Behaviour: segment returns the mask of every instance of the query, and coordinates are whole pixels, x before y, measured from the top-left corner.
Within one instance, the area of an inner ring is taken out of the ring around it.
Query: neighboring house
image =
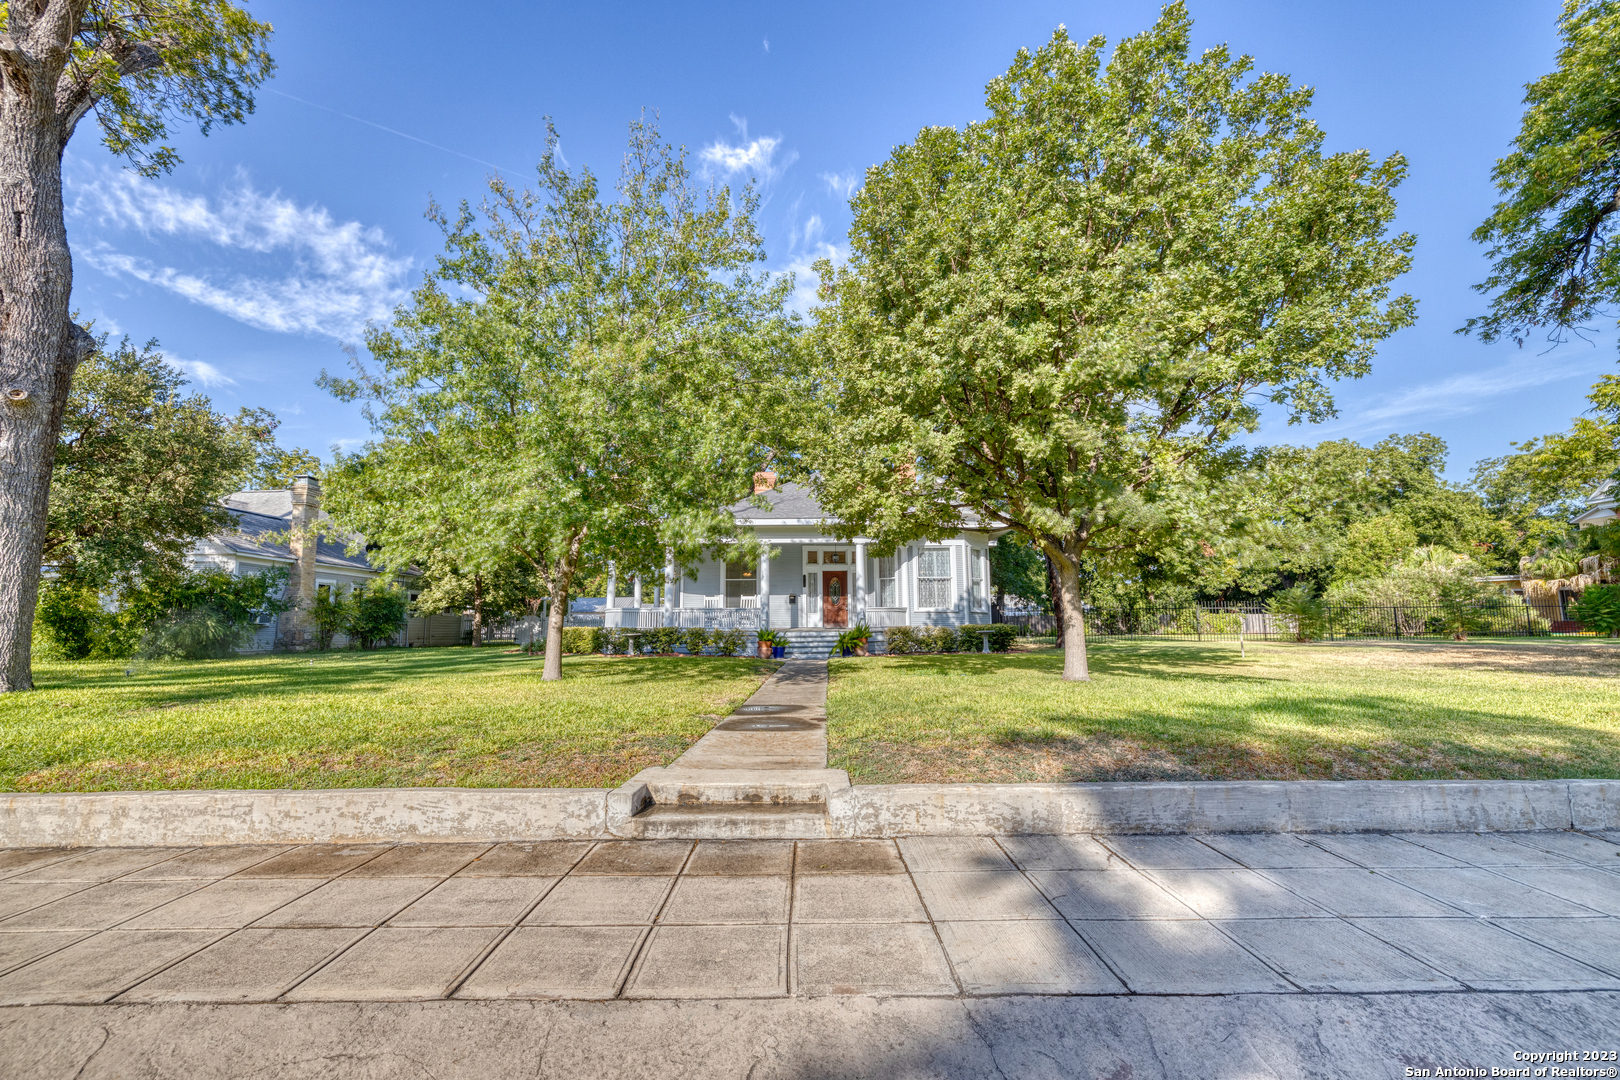
[[[1617,495],[1620,495],[1613,480],[1605,480],[1586,499],[1586,509],[1574,519],[1574,523],[1581,528],[1605,525],[1620,517],[1620,509],[1617,509]]]
[[[772,557],[743,561],[708,560],[681,576],[670,562],[660,582],[610,580],[604,621],[607,626],[642,627],[663,626],[791,630],[847,627],[862,622],[875,629],[889,626],[989,624],[992,593],[988,549],[995,532],[972,527],[937,543],[912,543],[884,557],[874,553],[871,540],[860,536],[845,542],[806,488],[796,484],[777,485],[772,474],[761,474],[755,490],[770,506],[764,510],[747,499],[730,507],[738,526],[751,528],[773,551]]]
[[[300,476],[289,489],[236,492],[221,501],[235,519],[235,529],[198,541],[187,555],[188,565],[195,569],[214,568],[239,576],[281,567],[289,572],[286,597],[295,607],[273,619],[266,618],[246,651],[309,648],[315,638],[307,615],[316,595],[325,590],[349,590],[381,577],[362,551],[350,555],[344,542],[326,538],[311,539],[312,527],[326,516],[320,508],[320,486],[316,477]],[[454,645],[463,642],[463,617],[459,613],[411,618],[394,644],[425,645]],[[346,646],[346,639],[338,634],[333,646]]]

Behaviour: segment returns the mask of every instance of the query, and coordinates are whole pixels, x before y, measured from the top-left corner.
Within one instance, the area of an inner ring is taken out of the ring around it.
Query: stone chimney
[[[754,474],[753,493],[757,494],[774,489],[777,483],[777,473],[770,471],[761,471]]]
[[[279,646],[288,649],[305,649],[313,644],[310,615],[315,596],[317,538],[314,529],[320,516],[321,490],[318,478],[308,475],[294,477],[291,489],[291,510],[289,519],[290,545],[292,560],[286,598],[294,606],[280,617]]]

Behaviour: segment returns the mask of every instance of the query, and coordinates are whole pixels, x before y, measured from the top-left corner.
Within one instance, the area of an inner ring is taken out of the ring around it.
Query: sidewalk
[[[241,1076],[249,1059],[271,1075],[577,1075],[610,1060],[626,1075],[994,1075],[985,1055],[1050,1059],[1050,1075],[1302,1075],[1285,1057],[1318,1060],[1317,1073],[1339,1076],[1330,1042],[1390,1068],[1341,1075],[1401,1075],[1378,1041],[1467,1048],[1469,1061],[1511,1066],[1510,1050],[1620,1046],[1620,833],[927,837],[860,841],[576,841],[521,844],[0,851],[0,1075],[144,1075],[134,1064],[160,1052],[191,1063],[151,1075]],[[1110,1053],[1135,1071],[1092,1071]],[[798,1053],[849,1066],[816,1071]],[[1206,1041],[1216,1030],[1242,1036],[1218,1047]],[[419,1041],[421,1069],[398,1056]]]

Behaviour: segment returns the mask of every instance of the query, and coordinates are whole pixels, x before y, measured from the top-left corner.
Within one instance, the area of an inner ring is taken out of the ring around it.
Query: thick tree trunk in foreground
[[[1061,553],[1049,553],[1057,579],[1061,610],[1059,614],[1062,628],[1061,643],[1064,651],[1063,680],[1068,681],[1089,681],[1089,675],[1084,624],[1084,613],[1078,568],[1071,558]]]
[[[32,688],[31,643],[54,455],[74,369],[95,344],[84,331],[68,322],[73,270],[62,217],[61,158],[67,132],[66,118],[57,117],[56,88],[66,54],[67,24],[77,25],[77,11],[60,12],[53,6],[43,20],[12,5],[10,32],[0,44],[0,277],[0,693]],[[64,27],[43,24],[53,18],[65,19]]]

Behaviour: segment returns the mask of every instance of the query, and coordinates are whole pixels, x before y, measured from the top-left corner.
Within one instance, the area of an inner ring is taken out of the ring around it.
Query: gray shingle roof
[[[730,508],[738,522],[762,523],[776,520],[822,520],[825,516],[821,507],[805,486],[793,483],[784,483],[777,488],[761,494],[771,505],[770,510],[763,510],[754,505],[750,499],[741,500]]]
[[[289,494],[285,492],[239,492],[223,500],[227,509],[237,521],[237,529],[212,538],[238,554],[291,562],[292,554],[287,544],[268,534],[285,533],[290,529],[290,498],[286,499],[289,511],[283,515],[268,514],[242,508],[237,501],[243,496]],[[367,571],[374,571],[363,551],[354,555],[348,554],[345,543],[322,537],[317,542],[316,563]]]

